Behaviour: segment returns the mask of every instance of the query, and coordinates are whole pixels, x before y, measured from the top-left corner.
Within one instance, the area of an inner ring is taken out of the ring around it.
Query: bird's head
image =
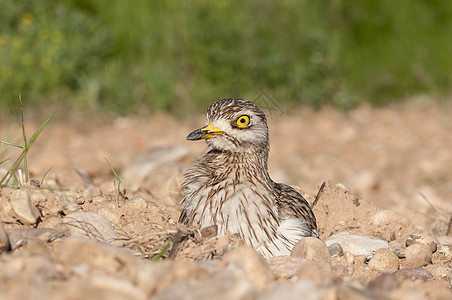
[[[216,150],[236,152],[253,152],[268,151],[268,130],[266,117],[262,110],[255,104],[246,100],[234,98],[229,98],[220,100],[214,103],[207,109],[206,120],[206,126],[194,131],[187,136],[186,140],[196,140],[205,139],[209,146]]]

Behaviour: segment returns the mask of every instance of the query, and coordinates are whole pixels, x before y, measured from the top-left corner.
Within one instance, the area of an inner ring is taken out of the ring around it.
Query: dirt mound
[[[150,120],[135,118],[120,118],[111,123],[88,129],[69,123],[59,123],[46,129],[29,155],[31,177],[40,181],[49,168],[41,187],[2,188],[0,198],[0,250],[0,287],[3,298],[41,298],[56,299],[67,298],[160,299],[186,298],[191,299],[277,299],[294,297],[302,294],[308,299],[446,299],[451,297],[452,262],[451,187],[452,168],[449,150],[452,146],[448,113],[436,107],[401,106],[377,110],[364,107],[345,115],[327,109],[319,112],[305,111],[270,118],[271,142],[270,173],[276,181],[292,184],[312,203],[322,180],[328,182],[314,209],[322,241],[308,239],[297,245],[291,256],[265,260],[234,235],[216,236],[215,228],[185,228],[178,224],[180,193],[178,189],[181,175],[206,148],[203,143],[189,143],[184,140],[186,134],[203,124],[202,117],[183,122],[166,115],[157,116]],[[103,157],[107,158],[122,179],[118,195],[118,184]],[[2,138],[13,129],[3,125],[0,129]],[[5,157],[15,156],[11,150]],[[8,161],[0,166],[7,169]]]

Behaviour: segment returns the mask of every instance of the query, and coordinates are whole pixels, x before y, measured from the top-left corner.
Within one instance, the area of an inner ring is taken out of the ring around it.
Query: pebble
[[[77,211],[79,201],[82,201],[82,196],[79,194],[75,192],[69,191],[65,192],[55,193],[55,199],[57,202],[59,207],[59,211],[63,212],[66,215],[73,213]]]
[[[110,207],[106,206],[108,207],[103,207],[99,209],[97,213],[101,216],[106,218],[107,219],[113,224],[117,224],[120,222],[121,216],[122,213],[118,210],[112,207]]]
[[[63,222],[61,218],[54,216],[50,216],[43,221],[39,223],[37,227],[40,228],[58,228],[62,223]]]
[[[326,245],[330,246],[335,243],[339,243],[341,246],[344,252],[349,252],[356,256],[357,255],[370,255],[377,250],[383,248],[389,248],[388,243],[382,240],[372,236],[363,234],[358,234],[346,232],[343,232],[332,235],[326,241]]]
[[[328,248],[325,242],[317,238],[311,237],[307,237],[300,240],[294,247],[290,255],[291,257],[295,257],[304,258],[315,262],[318,266],[321,272],[325,274],[331,272],[331,264],[332,266],[331,257]]]
[[[201,235],[203,240],[208,240],[216,236],[217,236],[218,227],[217,225],[213,225],[211,226],[205,227],[200,230]]]
[[[6,232],[4,227],[3,222],[0,221],[0,254],[8,250],[9,246],[9,241],[8,236]]]
[[[109,220],[97,214],[90,212],[77,212],[68,215],[63,218],[63,223],[67,226],[72,236],[79,236],[86,237],[92,240],[97,241],[103,242],[118,246],[121,246],[122,244],[118,239],[118,237],[114,229]]]
[[[277,300],[281,299],[290,300],[297,300],[301,299],[308,300],[317,300],[321,299],[319,292],[315,284],[309,281],[305,280],[300,280],[292,283],[288,282],[284,282],[279,284],[274,288],[270,291],[261,292],[258,296],[256,300]]]
[[[305,259],[296,257],[284,256],[279,256],[277,257],[273,257],[268,260],[268,263],[271,270],[275,279],[289,279],[296,276],[299,272],[306,261]]]
[[[371,217],[371,223],[373,226],[374,234],[381,236],[388,241],[396,240],[400,242],[404,242],[409,233],[414,232],[414,226],[411,222],[407,217],[390,210],[380,210]]]
[[[409,246],[400,254],[405,257],[399,260],[399,264],[400,268],[408,268],[421,267],[431,263],[432,255],[430,246],[423,244],[413,244]]]
[[[413,280],[428,280],[433,278],[433,275],[427,270],[423,268],[419,267],[414,267],[416,268],[409,268],[401,269],[393,273],[399,281],[400,280],[408,279]]]
[[[383,248],[376,251],[373,257],[369,260],[368,265],[370,268],[376,271],[383,273],[390,273],[394,272],[398,270],[398,259],[396,255],[392,252],[390,250],[386,249]]]
[[[452,278],[452,272],[451,268],[445,265],[438,264],[436,265],[428,265],[424,268],[431,273],[434,278],[442,280],[449,282],[452,282],[450,281]]]
[[[435,264],[440,263],[444,263],[451,262],[452,260],[452,246],[438,245],[437,250],[432,256],[432,263]]]
[[[147,208],[148,206],[147,202],[146,201],[143,197],[140,196],[136,196],[126,201],[125,200],[124,205],[126,209],[135,210],[143,210]]]
[[[19,219],[24,222],[30,224],[35,224],[41,215],[40,211],[34,206],[27,192],[23,189],[19,189],[12,192],[10,200],[12,209]]]
[[[258,290],[264,289],[273,278],[272,273],[267,263],[264,258],[251,248],[247,247],[241,247],[230,250],[225,256],[223,261],[234,264],[238,266],[243,269],[248,278]]]
[[[414,244],[422,244],[427,245],[430,249],[430,250],[433,254],[437,249],[437,245],[438,243],[435,238],[432,237],[421,233],[412,233],[407,237],[406,242],[406,247],[410,246]]]
[[[399,242],[395,241],[391,241],[390,243],[389,241],[389,249],[395,253],[399,253],[403,251],[406,248],[402,246]]]
[[[340,244],[339,243],[335,243],[328,246],[328,250],[331,257],[335,257],[337,256],[341,257],[343,254],[344,253],[342,248]]]

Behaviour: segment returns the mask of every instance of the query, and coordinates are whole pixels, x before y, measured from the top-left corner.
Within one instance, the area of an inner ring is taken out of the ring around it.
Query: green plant
[[[19,96],[20,112],[21,117],[21,121],[20,125],[22,130],[23,146],[2,140],[0,142],[7,145],[22,149],[22,151],[10,168],[6,174],[1,178],[0,183],[0,187],[7,186],[13,177],[16,186],[18,185],[19,181],[16,175],[16,170],[17,172],[22,162],[23,164],[25,176],[25,183],[29,183],[28,163],[27,158],[27,154],[37,139],[44,129],[52,119],[56,112],[55,112],[37,129],[29,140],[27,140],[25,129],[25,125],[23,115],[23,106],[21,96]]]

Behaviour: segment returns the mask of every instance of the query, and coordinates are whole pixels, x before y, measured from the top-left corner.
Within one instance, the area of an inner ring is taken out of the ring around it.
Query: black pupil
[[[241,123],[245,123],[246,121],[246,119],[245,118],[241,118],[240,121]]]

